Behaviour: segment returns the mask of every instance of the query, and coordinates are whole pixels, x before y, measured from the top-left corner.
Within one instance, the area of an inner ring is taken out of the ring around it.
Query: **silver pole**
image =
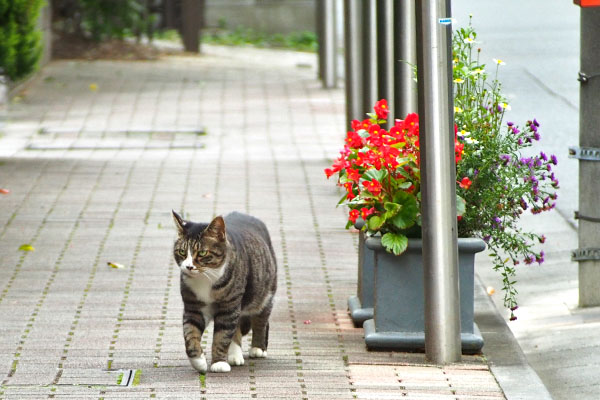
[[[394,0],[377,0],[377,18],[378,52],[379,67],[378,74],[379,79],[378,92],[380,98],[385,98],[388,102],[388,107],[390,115],[388,119],[388,127],[394,126],[392,117],[395,115],[394,80],[394,66],[395,62],[394,49]]]
[[[416,112],[418,107],[417,92],[417,85],[414,74],[413,67],[417,62],[415,6],[415,0],[396,0],[394,13],[395,15],[395,73],[395,114],[396,118],[403,118],[409,113]]]
[[[345,43],[344,47],[345,55],[345,82],[346,104],[346,116],[347,128],[349,128],[350,124],[353,119],[362,119],[366,110],[363,109],[363,81],[362,68],[363,59],[361,56],[361,14],[360,3],[355,0],[344,0],[344,37]]]
[[[377,58],[377,28],[376,0],[362,0],[363,10],[363,43],[362,47],[363,83],[363,98],[362,115],[367,112],[373,112],[373,107],[378,99]]]
[[[421,141],[423,254],[425,301],[425,347],[427,357],[438,365],[461,361],[460,310],[457,243],[454,144],[451,74],[451,26],[442,19],[450,17],[450,0],[420,0],[417,7],[419,106]]]
[[[324,0],[324,4],[323,8],[324,16],[323,32],[324,40],[324,52],[325,62],[324,64],[325,70],[321,72],[323,79],[323,88],[333,88],[337,87],[337,58],[336,54],[337,44],[336,38],[335,7],[335,0]]]
[[[590,76],[587,80],[581,78],[580,91],[580,106],[579,143],[580,147],[600,148],[600,136],[597,131],[600,124],[600,76],[593,76],[598,73],[600,65],[600,7],[581,8],[580,17],[580,50],[580,72]],[[600,161],[579,160],[579,213],[584,216],[598,218],[600,214],[598,203],[600,196],[600,186],[597,179],[600,174]],[[583,307],[596,306],[600,305],[600,259],[579,260],[579,305]],[[580,217],[578,231],[579,249],[600,249],[600,229],[598,223]]]

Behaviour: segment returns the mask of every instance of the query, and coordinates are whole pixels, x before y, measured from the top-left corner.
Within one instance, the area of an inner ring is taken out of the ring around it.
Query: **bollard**
[[[399,118],[403,118],[409,113],[417,112],[418,105],[417,96],[417,85],[413,68],[417,64],[416,44],[415,0],[399,0],[394,2],[394,42],[395,64],[395,81],[394,79],[395,93],[394,101],[395,107],[395,115]]]
[[[362,28],[360,3],[354,0],[344,0],[344,33],[345,65],[345,84],[346,106],[346,126],[348,130],[353,119],[363,119],[365,111],[363,108],[363,84],[362,65],[363,59],[361,55],[361,36]]]
[[[425,348],[427,358],[438,365],[461,361],[460,314],[456,211],[454,141],[451,76],[451,33],[449,0],[422,0],[417,3],[417,48],[421,154],[423,263],[425,298]]]

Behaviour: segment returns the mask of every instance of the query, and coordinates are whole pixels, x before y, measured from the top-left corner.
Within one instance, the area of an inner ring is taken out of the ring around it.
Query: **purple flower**
[[[557,158],[554,154],[552,155],[551,156],[551,160],[552,164],[557,165]]]
[[[489,242],[489,241],[491,237],[491,235],[487,235],[483,237],[483,239],[486,243]]]
[[[526,201],[522,198],[521,197],[520,202],[521,207],[523,210],[527,210],[528,206]]]
[[[534,126],[538,127],[540,126],[537,120],[534,118],[533,122]]]
[[[537,141],[541,140],[540,139],[540,135],[537,131],[535,132],[534,133],[533,138]]]
[[[507,126],[511,127],[515,124],[514,123],[509,121],[508,123],[507,121]]]
[[[474,173],[474,177],[476,177],[479,173],[478,169],[475,169],[473,175]]]
[[[507,154],[501,154],[499,157],[500,159],[504,161],[504,165],[507,165],[511,160],[511,156]]]
[[[542,151],[541,150],[540,155],[541,159],[545,161],[549,160],[548,159],[547,155]]]
[[[514,127],[513,128],[513,134],[517,134],[521,132],[520,131],[518,128]]]
[[[519,138],[517,143],[520,145],[523,145],[523,142],[521,138]]]

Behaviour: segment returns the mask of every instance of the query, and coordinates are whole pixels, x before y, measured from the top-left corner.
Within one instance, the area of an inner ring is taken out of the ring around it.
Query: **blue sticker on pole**
[[[439,24],[446,25],[451,25],[453,22],[453,18],[441,18],[438,20]]]

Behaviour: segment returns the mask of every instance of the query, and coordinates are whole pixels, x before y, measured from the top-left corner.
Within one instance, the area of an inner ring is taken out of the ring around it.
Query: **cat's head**
[[[189,276],[198,276],[202,274],[209,274],[213,271],[223,266],[226,260],[227,246],[225,227],[225,222],[221,216],[215,217],[210,224],[196,223],[190,221],[186,221],[173,210],[173,217],[178,232],[178,236],[174,245],[174,258],[183,273]]]

